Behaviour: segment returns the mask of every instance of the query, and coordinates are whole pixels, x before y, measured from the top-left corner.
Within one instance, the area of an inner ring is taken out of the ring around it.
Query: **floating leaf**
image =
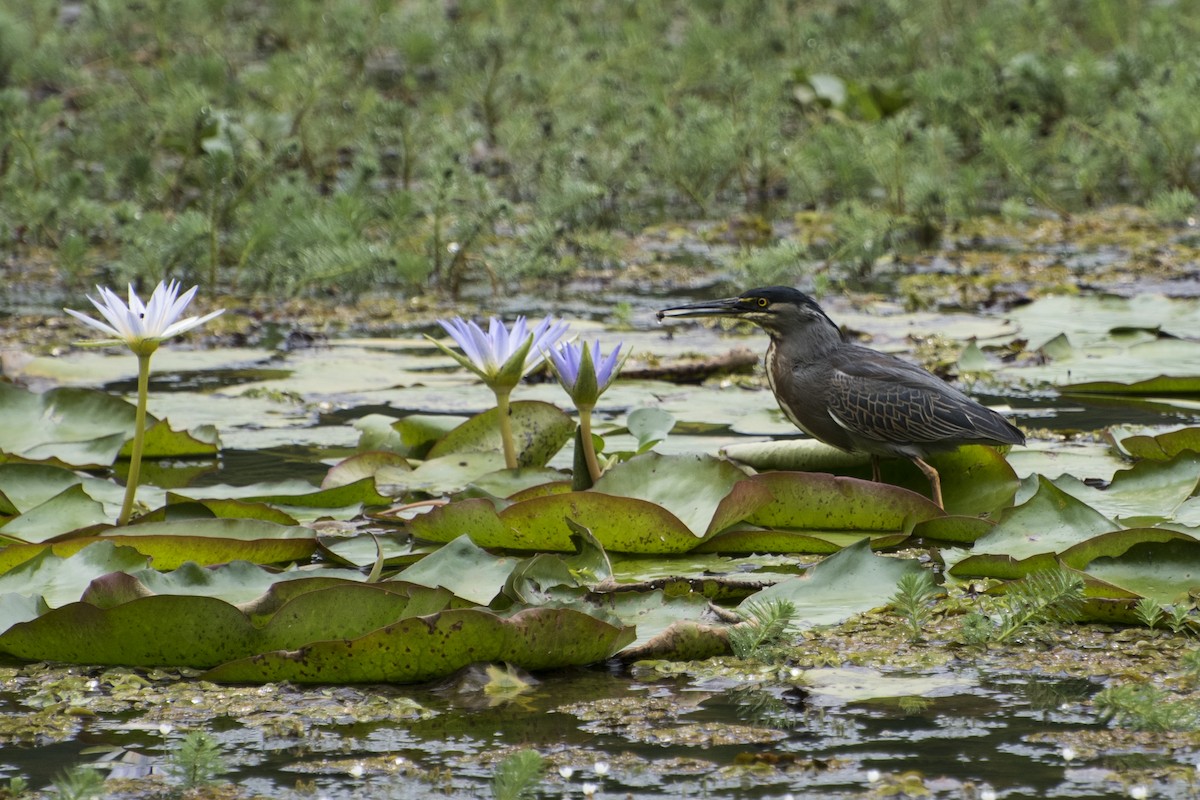
[[[661,408],[636,408],[629,413],[626,419],[626,426],[629,432],[635,439],[638,445],[638,452],[642,452],[656,443],[667,438],[675,424],[675,417]]]
[[[36,461],[55,461],[78,467],[104,467],[112,464],[134,428],[135,408],[124,400],[103,392],[74,388],[56,388],[40,394],[24,390],[8,383],[0,382],[0,451]]]
[[[13,593],[43,598],[50,607],[58,607],[77,600],[93,578],[109,572],[126,571],[147,568],[147,557],[128,547],[119,547],[111,542],[96,542],[67,557],[60,557],[47,548],[0,576],[0,594]]]
[[[1046,478],[1039,476],[1037,492],[1028,502],[1009,511],[995,528],[975,542],[972,555],[960,561],[949,570],[955,576],[972,575],[1013,579],[1057,566],[1057,554],[1083,541],[1118,528],[1116,524],[1098,512],[1063,491]]]
[[[1158,542],[1144,540],[1131,546],[1119,555],[1099,557],[1088,563],[1085,569],[1086,574],[1163,604],[1186,602],[1200,587],[1200,543],[1194,537],[1178,536]]]
[[[942,511],[931,501],[910,491],[886,484],[810,472],[767,472],[748,479],[768,489],[774,499],[748,516],[745,522],[763,527],[792,530],[826,532],[878,532],[907,533],[919,521],[942,515]]]
[[[511,427],[517,452],[517,464],[524,467],[543,467],[566,443],[575,431],[575,422],[557,407],[540,401],[518,401],[510,404]],[[431,448],[428,455],[430,459],[459,454],[484,452],[488,453],[501,452],[502,448],[496,408],[492,408],[470,419],[447,434]]]
[[[516,558],[495,556],[473,543],[467,535],[462,535],[402,572],[400,577],[407,582],[433,588],[443,587],[457,596],[486,607],[503,589],[510,574],[519,562]]]
[[[503,541],[479,542],[485,546],[501,546],[519,549],[568,551],[572,549],[568,519],[589,529],[607,551],[635,553],[683,553],[696,546],[699,540],[679,519],[662,507],[650,502],[633,498],[617,497],[593,491],[556,494],[534,498],[513,504],[500,512],[499,517],[511,532]]]
[[[1140,435],[1119,436],[1116,431],[1112,431],[1119,447],[1133,458],[1167,461],[1184,452],[1200,453],[1200,427],[1189,427],[1152,436]]]
[[[12,537],[25,542],[38,543],[46,541],[64,533],[110,522],[102,504],[90,497],[81,484],[74,484],[37,506],[14,518],[0,529],[0,538]]]
[[[373,478],[382,466],[401,471],[412,469],[407,460],[397,453],[382,451],[370,451],[357,454],[340,462],[329,470],[321,485],[321,489],[329,489],[353,484],[365,478]]]
[[[218,432],[215,426],[205,425],[190,431],[174,431],[166,420],[158,420],[149,425],[145,433],[145,440],[143,456],[147,458],[182,458],[215,455],[220,449]],[[132,452],[132,432],[120,451],[120,457],[128,459]]]
[[[566,609],[529,609],[503,619],[487,611],[464,609],[404,620],[353,640],[323,641],[296,650],[268,653],[228,663],[207,672],[203,677],[210,681],[259,683],[285,681],[301,683],[421,682],[448,675],[471,663],[502,661],[531,671],[595,663],[610,656],[630,640],[632,633],[580,612]]]
[[[1168,461],[1147,460],[1115,473],[1110,485],[1104,489],[1094,488],[1071,476],[1062,476],[1054,481],[1056,486],[1101,513],[1126,525],[1144,525],[1170,519],[1181,505],[1195,493],[1200,483],[1200,454],[1184,451]]]
[[[706,536],[728,527],[771,500],[771,494],[760,485],[747,481],[747,473],[729,462],[709,456],[666,456],[655,453],[647,453],[615,466],[603,474],[593,487],[594,491],[626,498],[634,498],[653,503],[670,512],[698,537]]]
[[[798,628],[840,623],[854,615],[887,604],[896,591],[900,579],[903,575],[922,569],[916,560],[874,556],[865,540],[847,547],[810,568],[803,575],[785,579],[748,597],[738,608],[744,608],[750,603],[764,603],[776,600],[786,600],[795,604],[799,614],[794,623]]]

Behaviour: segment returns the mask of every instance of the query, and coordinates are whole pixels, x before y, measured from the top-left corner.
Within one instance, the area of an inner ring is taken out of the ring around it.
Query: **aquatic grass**
[[[520,800],[534,796],[544,768],[545,760],[539,753],[533,750],[521,750],[503,759],[496,768],[491,785],[492,795],[495,800]]]
[[[84,342],[85,346],[107,346],[124,343],[138,359],[137,395],[134,437],[124,497],[117,523],[121,527],[129,522],[138,486],[145,438],[150,366],[150,358],[163,341],[198,327],[223,313],[223,308],[201,316],[181,318],[197,291],[195,286],[180,295],[178,281],[160,282],[153,291],[148,302],[143,303],[130,284],[127,303],[109,289],[98,286],[99,299],[87,297],[103,317],[104,322],[72,309],[63,309],[77,320],[113,338]]]
[[[213,784],[227,769],[218,743],[211,735],[201,730],[195,730],[190,732],[179,742],[169,757],[167,771],[185,789],[193,789]]]
[[[796,604],[789,600],[772,600],[765,602],[752,602],[747,604],[744,615],[744,621],[728,628],[729,642],[735,656],[741,659],[746,659],[760,654],[763,649],[782,642],[790,634],[797,612]]]
[[[1192,605],[1185,603],[1176,603],[1172,605],[1165,606],[1152,598],[1142,598],[1134,607],[1135,614],[1141,623],[1150,629],[1165,628],[1177,635],[1193,634],[1197,632],[1196,621],[1192,613]]]
[[[1093,699],[1093,704],[1097,710],[1101,721],[1136,730],[1163,732],[1170,731],[1192,731],[1200,729],[1200,703],[1190,699],[1180,698],[1166,691],[1147,684],[1124,684],[1103,689]]]
[[[931,575],[925,571],[907,573],[901,577],[898,583],[897,591],[890,601],[893,611],[905,621],[909,630],[909,639],[914,642],[921,639],[925,628],[932,618],[933,612],[933,603],[939,593]]]
[[[1068,624],[1076,619],[1083,602],[1083,580],[1078,576],[1060,569],[1039,571],[1008,584],[1004,595],[996,599],[991,614],[973,610],[965,616],[960,627],[960,634],[966,643],[977,645],[1001,644],[1019,635],[1026,634],[1051,624]]]
[[[571,398],[579,414],[580,424],[580,434],[579,439],[591,481],[598,480],[602,472],[597,456],[591,427],[593,410],[599,398],[612,384],[629,354],[621,355],[622,344],[618,344],[606,356],[602,355],[600,342],[596,340],[589,346],[585,343],[567,342],[545,352],[548,361],[560,384]]]
[[[518,466],[509,410],[509,400],[512,390],[544,357],[545,351],[554,346],[569,328],[568,323],[547,316],[530,330],[524,316],[519,316],[510,330],[496,316],[490,319],[486,334],[476,322],[458,317],[437,321],[463,352],[458,353],[443,343],[428,336],[429,340],[463,367],[477,375],[495,393],[502,446],[507,469],[514,469]]]
[[[53,779],[52,784],[56,800],[97,800],[106,796],[105,777],[100,771],[91,766],[77,765],[62,772]]]

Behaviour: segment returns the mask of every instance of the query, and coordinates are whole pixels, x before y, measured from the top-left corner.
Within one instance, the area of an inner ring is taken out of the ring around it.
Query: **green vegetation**
[[[732,651],[738,658],[763,657],[763,649],[782,644],[792,630],[792,626],[797,616],[797,605],[789,600],[770,600],[760,602],[756,601],[749,602],[745,607],[745,623],[729,627],[729,640]]]
[[[925,628],[933,614],[933,604],[939,595],[939,591],[930,573],[926,571],[908,573],[900,578],[897,591],[891,600],[891,604],[896,614],[902,618],[908,627],[910,641],[915,642],[921,640]]]
[[[53,782],[55,800],[91,800],[105,796],[104,777],[97,769],[89,766],[75,766],[59,774]]]
[[[1168,692],[1147,684],[1123,684],[1104,689],[1093,698],[1093,703],[1099,712],[1102,722],[1115,721],[1117,725],[1137,730],[1158,731],[1170,731],[1193,730],[1200,726],[1200,705],[1194,699],[1177,697]]]
[[[535,750],[520,750],[507,757],[497,766],[492,782],[492,793],[494,800],[520,800],[534,796],[534,792],[540,780],[546,760]]]
[[[1078,576],[1061,569],[1036,572],[1007,585],[1005,591],[988,615],[977,611],[967,614],[962,623],[962,637],[969,644],[987,645],[1003,643],[1020,634],[1027,634],[1047,625],[1068,623],[1076,620],[1083,600],[1084,580]]]
[[[317,293],[434,285],[454,292],[468,281],[555,277],[611,265],[620,255],[612,236],[657,221],[686,218],[727,219],[713,233],[745,245],[748,272],[789,280],[813,260],[830,262],[835,278],[865,273],[885,253],[934,243],[974,214],[1066,215],[1114,203],[1144,203],[1157,221],[1173,225],[1194,214],[1200,186],[1197,1],[1102,0],[1098,3],[943,0],[817,3],[560,3],[414,2],[197,0],[87,3],[65,8],[52,0],[0,3],[0,235],[22,260],[56,266],[68,281],[180,278],[226,291]],[[793,239],[778,240],[774,223],[809,210]]]
[[[178,744],[171,754],[167,772],[185,789],[192,789],[214,783],[226,770],[219,745],[211,735],[201,730],[196,730],[188,733]]]

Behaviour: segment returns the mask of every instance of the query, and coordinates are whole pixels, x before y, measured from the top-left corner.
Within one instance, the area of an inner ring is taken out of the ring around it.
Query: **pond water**
[[[543,675],[526,691],[508,696],[484,695],[470,679],[451,680],[434,688],[348,687],[308,690],[283,687],[185,690],[182,702],[216,706],[203,725],[222,743],[229,771],[223,776],[248,792],[273,797],[486,797],[498,759],[520,748],[536,748],[548,761],[537,797],[584,797],[593,785],[597,797],[741,797],[750,798],[894,796],[999,797],[1127,797],[1129,770],[1192,769],[1184,753],[1147,748],[1141,753],[1073,754],[1056,743],[1082,731],[1103,729],[1081,705],[1098,687],[1086,679],[983,670],[963,664],[917,675],[921,696],[853,699],[873,682],[871,670],[814,670],[812,692],[787,678],[655,677],[654,670],[614,671],[595,669]],[[164,752],[186,727],[172,711],[147,710],[85,717],[73,741],[37,746],[6,746],[0,754],[0,775],[24,774],[37,786],[47,783],[67,764],[94,761],[99,750],[116,777],[138,778],[163,767]],[[369,714],[403,699],[419,704],[421,717],[351,721],[357,707]],[[1151,796],[1190,797],[1188,784],[1163,782]],[[3,694],[0,712],[20,713],[21,699]],[[156,720],[174,718],[178,727],[164,734]],[[258,707],[238,695],[271,696]],[[942,680],[942,688],[920,689],[933,678]],[[236,711],[219,711],[232,696]],[[191,711],[192,725],[206,715]],[[98,694],[108,685],[100,674]]]

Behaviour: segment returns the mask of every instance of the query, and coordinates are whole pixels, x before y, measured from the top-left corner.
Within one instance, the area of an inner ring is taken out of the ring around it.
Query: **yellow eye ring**
[[[769,304],[769,300],[766,298],[759,298],[757,302],[759,307],[766,308]]]

